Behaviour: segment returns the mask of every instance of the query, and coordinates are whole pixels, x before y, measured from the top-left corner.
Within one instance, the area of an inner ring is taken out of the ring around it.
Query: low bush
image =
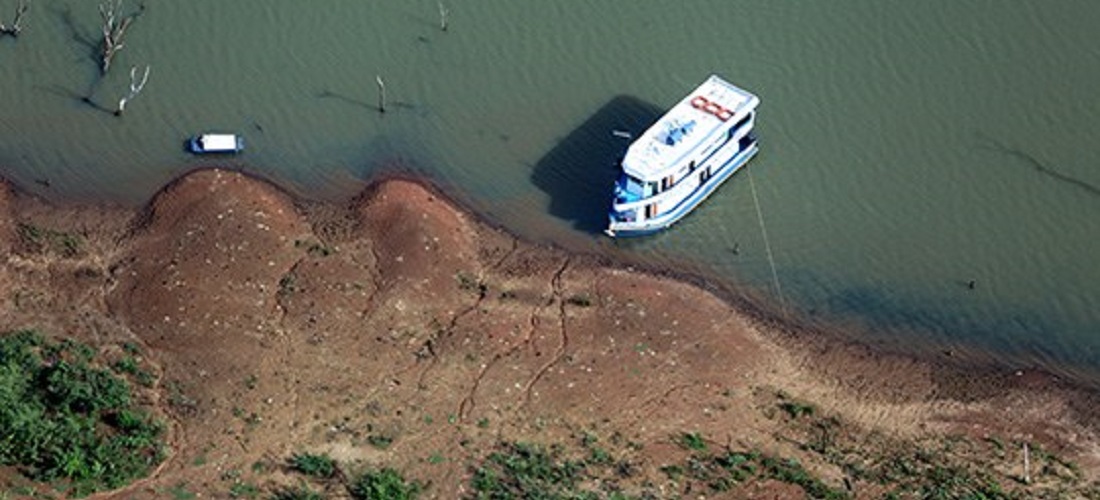
[[[320,478],[330,478],[334,476],[336,472],[336,461],[326,454],[317,454],[301,453],[293,455],[290,461],[291,467],[297,471],[308,476]]]
[[[110,371],[93,365],[94,351],[85,345],[70,341],[50,342],[31,330],[0,335],[0,429],[4,429],[4,437],[0,441],[0,465],[14,466],[26,477],[38,481],[54,483],[73,496],[83,496],[96,491],[121,487],[146,474],[163,459],[163,426],[143,410],[133,405],[129,384]]]
[[[524,443],[503,443],[500,450],[489,455],[482,465],[475,470],[471,484],[478,498],[574,498],[590,492],[585,492],[578,488],[578,483],[583,479],[586,465],[580,461],[564,460],[539,445]]]
[[[395,500],[411,500],[416,498],[421,489],[419,484],[407,482],[400,473],[393,469],[385,468],[379,470],[368,470],[356,476],[348,486],[348,491],[355,500],[374,500],[378,499]]]

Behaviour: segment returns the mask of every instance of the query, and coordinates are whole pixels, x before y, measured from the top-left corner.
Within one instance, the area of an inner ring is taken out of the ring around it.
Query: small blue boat
[[[615,184],[613,201],[609,213],[609,223],[605,233],[613,237],[641,236],[661,231],[684,217],[700,204],[736,171],[746,164],[759,150],[753,133],[758,97],[712,74],[706,81],[680,101],[630,145],[620,163],[621,172]]]

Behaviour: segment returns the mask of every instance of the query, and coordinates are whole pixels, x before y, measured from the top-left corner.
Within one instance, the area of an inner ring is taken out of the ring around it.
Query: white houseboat
[[[191,138],[188,142],[188,150],[195,154],[238,153],[242,151],[244,147],[244,142],[241,136],[234,134],[205,133]]]
[[[758,148],[753,130],[759,98],[713,75],[673,107],[630,145],[621,162],[622,171],[615,185],[614,199],[609,213],[609,225],[605,232],[612,237],[639,236],[660,231],[684,217],[757,153]]]

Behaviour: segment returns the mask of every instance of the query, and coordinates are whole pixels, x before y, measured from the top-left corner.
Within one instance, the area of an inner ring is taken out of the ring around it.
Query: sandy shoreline
[[[0,247],[8,256],[0,271],[0,331],[31,327],[104,346],[123,341],[139,342],[159,369],[162,411],[181,429],[172,460],[153,478],[123,495],[154,497],[182,479],[213,496],[226,488],[218,479],[223,472],[304,449],[322,450],[342,460],[391,464],[433,484],[428,495],[445,499],[465,491],[471,464],[504,439],[567,440],[578,431],[628,436],[645,450],[622,450],[666,494],[683,485],[661,483],[660,465],[678,453],[667,441],[679,432],[697,432],[716,442],[796,456],[832,483],[854,483],[856,496],[871,496],[882,487],[844,477],[844,468],[797,445],[803,421],[776,416],[775,408],[790,400],[804,401],[850,428],[852,435],[923,441],[956,434],[980,441],[1029,442],[1071,460],[1090,483],[1100,467],[1096,392],[1043,373],[973,365],[961,355],[936,359],[881,352],[840,336],[810,332],[773,316],[746,297],[695,276],[629,266],[522,241],[476,218],[437,190],[415,179],[379,179],[347,204],[301,202],[269,183],[229,171],[204,169],[170,182],[140,210],[106,207],[55,207],[8,189],[0,189]],[[992,468],[1011,479],[1016,463],[1011,453]],[[291,476],[270,473],[253,478],[259,484],[286,484]],[[383,449],[363,445],[363,440],[382,432],[393,442]],[[765,484],[741,495],[764,497],[783,486]],[[445,462],[427,464],[423,449],[448,456]],[[231,417],[239,413],[256,415],[258,422]],[[627,487],[645,482],[621,479]]]

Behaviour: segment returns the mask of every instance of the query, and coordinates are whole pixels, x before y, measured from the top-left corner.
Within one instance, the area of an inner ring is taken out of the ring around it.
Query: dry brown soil
[[[551,248],[531,245],[479,222],[421,183],[395,179],[376,183],[345,206],[298,202],[271,185],[230,171],[206,169],[172,182],[140,212],[108,207],[54,207],[4,188],[0,198],[0,332],[32,327],[48,335],[75,337],[105,350],[127,341],[137,343],[159,378],[149,402],[172,424],[170,458],[150,477],[104,498],[164,498],[185,491],[207,498],[226,498],[233,482],[244,481],[267,491],[302,480],[283,465],[294,452],[326,453],[349,466],[389,466],[426,485],[423,497],[456,498],[469,492],[471,470],[502,441],[576,444],[580,435],[596,436],[632,467],[620,486],[665,497],[715,495],[702,490],[690,491],[657,469],[686,455],[676,441],[684,432],[699,432],[712,446],[762,450],[798,459],[832,486],[842,487],[844,472],[805,446],[809,430],[777,408],[784,401],[805,402],[841,424],[858,443],[921,443],[954,435],[1013,444],[1026,441],[1077,465],[1085,483],[1097,477],[1098,457],[1094,395],[1038,373],[970,372],[942,364],[879,353],[848,343],[815,341],[744,313],[718,297],[688,283],[621,268]],[[726,492],[732,498],[798,498],[801,489],[767,480]],[[1018,449],[984,457],[1009,485],[1021,473]],[[18,228],[34,227],[77,238],[79,246],[27,241]],[[849,484],[859,497],[875,497],[875,484]],[[330,485],[328,495],[339,499],[342,490]]]

